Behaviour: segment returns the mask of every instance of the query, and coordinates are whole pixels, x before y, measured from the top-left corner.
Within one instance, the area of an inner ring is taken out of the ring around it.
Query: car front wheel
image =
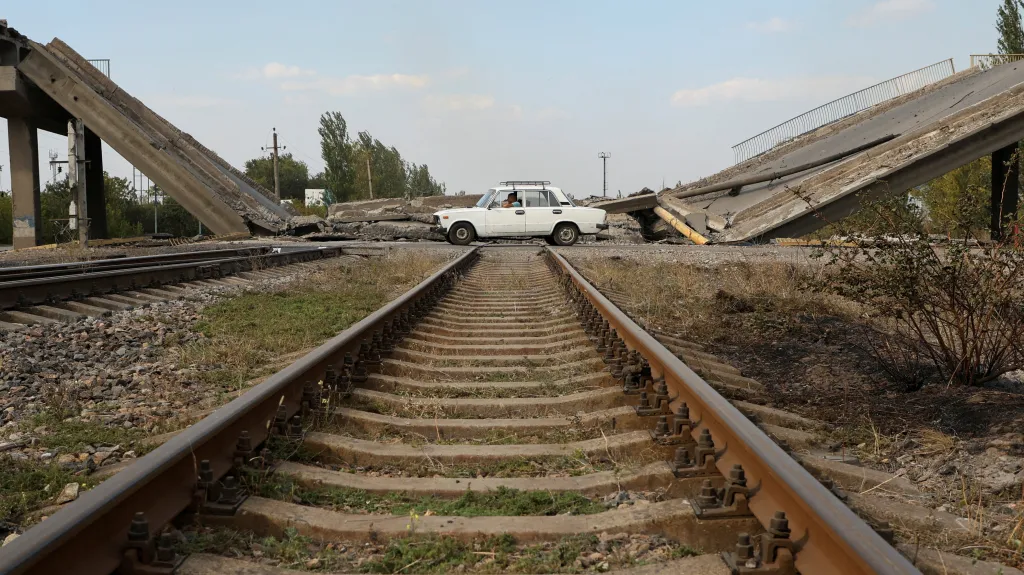
[[[574,224],[566,223],[561,223],[554,229],[553,238],[555,243],[560,246],[570,246],[575,244],[579,238],[579,230]]]
[[[452,226],[448,233],[448,238],[449,242],[455,245],[469,245],[475,238],[475,231],[471,224],[464,222],[459,222]]]

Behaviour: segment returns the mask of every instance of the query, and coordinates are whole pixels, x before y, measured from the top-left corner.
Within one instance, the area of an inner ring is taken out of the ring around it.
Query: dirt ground
[[[627,302],[627,311],[645,327],[668,331],[700,344],[767,387],[766,404],[826,422],[831,430],[822,438],[820,451],[857,458],[864,464],[906,478],[925,494],[915,502],[969,519],[972,535],[948,551],[1018,566],[1024,564],[1021,541],[1024,537],[1024,386],[1021,372],[1007,374],[989,386],[969,388],[934,383],[912,393],[890,379],[871,353],[863,321],[864,310],[846,300],[808,290],[809,280],[823,271],[819,262],[778,249],[755,256],[682,253],[674,250],[585,250],[563,254],[602,290]]]

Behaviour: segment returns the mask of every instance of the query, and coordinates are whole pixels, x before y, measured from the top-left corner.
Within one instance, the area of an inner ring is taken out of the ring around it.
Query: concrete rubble
[[[445,237],[434,230],[433,213],[447,209],[471,207],[480,199],[481,195],[448,195],[416,198],[410,200],[395,198],[340,203],[330,206],[327,219],[310,216],[292,218],[291,225],[299,234],[312,240],[432,241],[445,241]],[[632,218],[624,214],[608,214],[609,229],[595,236],[585,236],[580,240],[584,243],[605,242],[625,244],[642,243],[641,226]],[[590,198],[576,201],[581,205],[590,205],[600,198]]]

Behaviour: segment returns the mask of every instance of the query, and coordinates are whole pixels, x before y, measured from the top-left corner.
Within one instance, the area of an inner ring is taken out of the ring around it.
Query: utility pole
[[[605,152],[600,152],[598,156],[602,160],[603,164],[603,196],[607,198],[607,160],[610,156],[610,154]]]
[[[75,228],[77,228],[79,242],[82,248],[87,247],[88,235],[88,226],[89,220],[87,210],[86,183],[85,139],[85,126],[81,119],[74,119],[68,121],[68,153],[69,183],[74,195],[74,214],[68,214],[73,216]]]
[[[152,188],[150,187],[153,206],[154,208],[154,235],[158,234],[158,208],[159,204],[158,199],[158,188]]]
[[[282,150],[287,148],[285,147],[278,147],[278,136],[276,132],[276,126],[273,130],[273,145],[271,149],[273,158],[274,188],[274,194],[276,200],[279,204],[281,200],[280,196],[278,163],[279,161],[279,149]],[[268,148],[261,148],[265,152]]]
[[[369,190],[370,200],[374,199],[372,185],[372,177],[370,165],[370,160],[368,154],[366,158],[366,164]]]

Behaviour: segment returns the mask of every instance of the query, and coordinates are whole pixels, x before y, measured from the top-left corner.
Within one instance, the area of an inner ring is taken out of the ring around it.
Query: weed
[[[438,267],[443,261],[442,256],[400,253],[386,258],[368,260],[357,266],[328,267],[301,281],[275,291],[247,292],[206,307],[196,327],[206,337],[202,340],[176,349],[181,365],[218,365],[204,376],[204,383],[235,391],[260,374],[272,358],[313,348],[376,310],[393,297],[402,293]]]
[[[922,214],[898,201],[883,201],[865,205],[884,225],[886,237],[859,241],[855,250],[828,249],[830,272],[815,286],[824,292],[841,295],[870,309],[875,319],[866,329],[865,343],[884,370],[912,391],[933,380],[957,385],[982,385],[1006,372],[1024,367],[1024,256],[1019,235],[991,245],[971,247],[969,229],[963,239],[939,246],[925,233]],[[1015,229],[1020,222],[1012,222],[1008,229]]]
[[[478,492],[468,490],[454,500],[431,495],[417,497],[401,493],[378,495],[362,490],[318,485],[313,487],[306,487],[283,475],[272,475],[261,478],[254,493],[259,496],[348,512],[359,512],[419,516],[428,512],[438,515],[471,517],[478,516],[534,516],[570,514],[575,515],[599,513],[607,509],[604,505],[576,492],[523,491],[501,487],[494,491]],[[254,485],[253,478],[247,478],[248,485]]]
[[[25,526],[29,513],[44,506],[56,496],[67,483],[74,481],[82,483],[82,478],[76,478],[73,471],[54,463],[42,463],[4,457],[0,459],[0,525],[0,531],[18,525]],[[89,487],[83,483],[82,488]]]
[[[27,426],[33,428],[43,426],[47,428],[40,438],[42,445],[50,449],[66,452],[81,452],[88,445],[120,445],[126,448],[134,444],[145,436],[144,432],[134,428],[130,429],[95,421],[83,421],[64,417],[64,412],[46,411],[37,414],[28,420]],[[138,454],[143,446],[139,446],[136,450]]]

